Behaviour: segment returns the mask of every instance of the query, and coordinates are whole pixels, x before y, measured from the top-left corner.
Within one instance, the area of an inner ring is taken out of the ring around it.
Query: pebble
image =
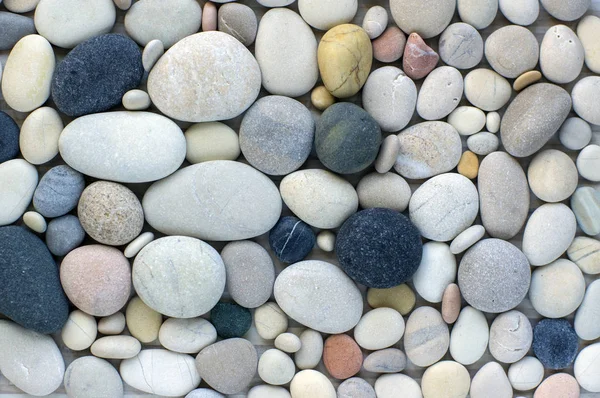
[[[317,236],[317,244],[318,248],[326,252],[332,252],[335,247],[336,236],[333,232],[325,230],[320,232]]]
[[[68,317],[68,302],[62,290],[58,276],[56,263],[42,241],[35,235],[24,228],[14,226],[0,227],[0,250],[3,254],[0,258],[0,278],[4,281],[0,290],[0,313],[26,328],[41,333],[48,334],[56,332],[62,328]]]
[[[409,123],[414,113],[417,99],[417,89],[413,81],[398,68],[391,66],[386,66],[377,69],[370,74],[364,86],[362,94],[362,101],[364,109],[374,118],[384,132],[396,132],[406,127]]]
[[[591,126],[585,121],[577,117],[572,117],[565,120],[559,130],[559,138],[563,146],[570,150],[581,150],[591,142],[592,134]]]
[[[33,330],[27,329],[6,320],[0,320],[0,349],[4,353],[0,359],[0,367],[5,378],[17,388],[27,394],[35,396],[43,396],[51,394],[58,389],[62,382],[65,370],[65,365],[61,352],[51,336],[41,334]],[[40,264],[35,264],[36,269]],[[39,272],[39,268],[35,271]]]
[[[549,0],[541,0],[541,3],[545,10],[554,18],[564,21],[573,21],[578,19],[584,15],[586,11],[590,8],[591,0],[571,0],[567,1]]]
[[[469,249],[462,258],[458,272],[458,284],[463,297],[470,305],[479,310],[490,313],[500,313],[513,309],[522,302],[528,292],[530,283],[530,266],[525,256],[518,248],[506,241],[491,238],[482,240]]]
[[[421,382],[423,396],[427,398],[444,398],[448,397],[459,398],[466,398],[468,394],[471,381],[470,376],[466,368],[457,362],[451,361],[441,361],[427,369],[424,373]]]
[[[133,0],[113,0],[116,6],[121,10],[126,11],[131,7],[132,1]]]
[[[457,168],[458,173],[470,179],[474,179],[478,176],[479,170],[479,160],[476,154],[472,152],[467,150],[462,154],[459,162]]]
[[[267,302],[272,292],[272,289],[275,278],[275,271],[273,263],[269,254],[261,245],[251,241],[238,241],[229,243],[221,250],[221,256],[225,267],[226,273],[227,289],[233,300],[238,304],[247,308],[255,308],[260,306]]]
[[[368,287],[383,288],[389,288],[405,282],[413,276],[419,266],[421,258],[422,245],[418,230],[408,218],[394,210],[388,209],[375,208],[361,211],[353,215],[343,224],[338,233],[336,241],[336,254],[341,267],[347,274],[357,282]]]
[[[496,362],[488,362],[479,369],[471,381],[470,398],[512,398],[513,394],[513,390],[509,380],[503,368]]]
[[[535,155],[530,164],[528,170],[528,179],[529,185],[533,193],[539,198],[547,202],[560,202],[568,198],[575,192],[578,182],[578,173],[575,164],[568,155],[561,151],[551,149],[542,151]]]
[[[27,35],[35,34],[36,31],[33,19],[27,17],[8,12],[0,12],[0,50],[11,50],[17,42]]]
[[[401,350],[394,348],[389,348],[381,350],[373,352],[366,357],[363,363],[363,367],[366,371],[376,373],[398,373],[405,369],[407,362],[406,355]]]
[[[390,347],[399,342],[403,335],[405,326],[404,320],[399,312],[391,308],[376,308],[364,314],[355,328],[354,333],[354,337],[359,345],[363,348],[369,350],[378,350]]]
[[[479,30],[487,28],[495,19],[498,9],[498,0],[486,0],[482,1],[474,0],[458,0],[457,5],[458,12],[461,20]]]
[[[438,35],[447,27],[453,17],[456,6],[456,2],[452,0],[436,0],[429,2],[425,5],[416,0],[390,0],[390,7],[393,18],[400,29],[407,33],[415,32],[425,39],[429,39]]]
[[[61,338],[66,347],[74,351],[80,351],[88,349],[96,339],[97,333],[97,323],[94,317],[79,310],[75,310],[69,314],[68,319],[61,332]]]
[[[143,50],[142,55],[142,63],[143,67],[146,72],[150,72],[156,63],[165,52],[164,45],[161,41],[157,39],[153,39],[146,44]]]
[[[475,28],[467,23],[454,23],[447,27],[440,37],[439,42],[439,51],[441,59],[448,65],[460,69],[469,69],[478,65],[482,61],[484,50],[484,44],[480,34]],[[459,13],[461,8],[460,4],[465,2],[459,0]],[[498,0],[491,0],[492,4]]]
[[[540,361],[536,358],[531,356],[527,356],[510,366],[508,370],[508,378],[513,388],[518,391],[528,391],[537,387],[542,381],[544,377],[544,368]]]
[[[573,363],[578,351],[578,338],[570,322],[565,319],[542,319],[534,328],[533,351],[536,357],[541,361],[545,368],[554,370],[567,368]]]
[[[450,246],[450,252],[453,254],[459,254],[465,251],[476,243],[483,238],[486,232],[484,227],[480,225],[473,225],[462,232],[453,240]]]
[[[535,0],[499,0],[499,8],[503,15],[512,23],[518,25],[527,26],[533,24],[537,19],[539,15],[539,1]]]
[[[0,226],[11,224],[20,218],[24,213],[31,201],[38,182],[38,174],[36,168],[24,160],[20,159],[12,159],[4,162],[0,164],[0,186],[4,187],[0,192]]]
[[[316,236],[309,225],[303,222],[299,218],[288,216],[282,218],[269,233],[269,244],[271,249],[280,261],[284,263],[294,263],[302,260],[311,252],[316,242]]]
[[[288,324],[288,319],[286,315],[276,303],[272,302],[268,302],[255,309],[254,315],[254,321],[257,332],[262,339],[272,340],[287,330]]]
[[[580,389],[576,379],[571,375],[564,373],[557,373],[547,378],[535,391],[534,398],[549,398],[553,397],[570,398],[580,398]]]
[[[314,370],[302,370],[295,375],[290,385],[290,390],[292,398],[336,398],[337,396],[336,391],[332,383],[326,376],[319,372]]]
[[[573,102],[573,108],[579,117],[592,124],[599,125],[600,123],[600,107],[595,100],[600,93],[600,76],[588,76],[578,81],[573,88],[571,94]]]
[[[476,107],[468,106],[462,106],[455,109],[448,117],[448,123],[453,126],[460,135],[469,136],[479,132],[483,129],[486,124],[486,116],[484,112]]]
[[[412,378],[399,372],[398,374],[389,374],[378,377],[374,386],[377,398],[393,398],[397,397],[398,391],[402,391],[403,397],[408,398],[423,398],[419,384]]]
[[[390,63],[399,60],[403,55],[407,39],[404,33],[396,26],[390,26],[376,39],[372,41],[373,57],[378,61],[385,63]]]
[[[2,163],[17,157],[19,153],[19,145],[20,137],[23,136],[23,133],[20,134],[19,127],[13,119],[9,115],[4,112],[0,111],[0,139],[3,144],[0,150],[0,163]],[[2,69],[0,65],[0,77],[1,79]],[[22,154],[24,152],[22,148],[21,150]]]
[[[280,184],[281,197],[289,209],[302,220],[313,227],[325,229],[339,227],[351,215],[355,213],[358,207],[358,196],[351,184],[344,179],[328,171],[320,169],[305,169],[290,174],[283,178]]]
[[[299,337],[292,333],[282,333],[278,335],[274,342],[275,347],[280,350],[287,353],[294,353],[300,350],[302,345],[301,341]]]
[[[99,398],[106,397],[123,398],[123,383],[119,374],[115,368],[107,361],[91,356],[85,356],[75,359],[67,368],[64,375],[64,385],[67,396],[76,398],[80,397]]]
[[[600,273],[600,241],[587,237],[579,236],[574,239],[567,251],[568,258],[573,262],[577,264],[584,273],[594,275]]]
[[[64,256],[71,251],[81,245],[85,237],[85,232],[77,217],[72,215],[67,215],[51,220],[48,224],[46,232],[46,243],[50,252],[56,256]]]
[[[194,358],[188,355],[176,353],[162,349],[144,349],[135,357],[123,360],[120,365],[120,373],[125,383],[138,390],[151,394],[169,396],[181,396],[190,392],[200,384],[201,379],[194,365]],[[182,372],[182,368],[188,370]]]
[[[520,91],[529,86],[541,80],[542,75],[539,71],[533,70],[534,71],[529,71],[522,74],[514,81],[513,86],[514,91]]]
[[[337,398],[376,398],[376,394],[374,388],[366,381],[358,377],[354,377],[344,381],[338,386],[337,393]]]
[[[250,51],[242,44],[230,35],[220,32],[205,32],[189,36],[173,45],[159,60],[151,71],[148,78],[148,92],[154,105],[165,115],[178,120],[190,122],[201,122],[231,119],[239,115],[252,105],[259,93],[261,85],[261,75],[258,63]],[[229,87],[225,92],[221,89],[225,86]]]
[[[409,179],[423,179],[438,175],[449,171],[456,167],[460,160],[462,152],[462,143],[459,135],[450,124],[440,121],[433,121],[416,124],[404,130],[398,134],[400,149],[394,168],[402,176]]]
[[[411,190],[409,184],[401,177],[394,173],[388,173],[382,174],[376,173],[372,173],[363,177],[356,188],[360,205],[363,209],[372,208],[389,208],[401,212],[405,210],[408,206],[411,194]],[[396,136],[392,135],[393,138],[397,140]]]
[[[600,357],[600,344],[596,343],[586,347],[579,353],[575,361],[574,368],[574,373],[577,381],[582,388],[592,393],[596,393],[600,392],[600,379],[599,381],[597,375],[600,370],[600,363],[598,360]]]
[[[456,275],[457,267],[455,258],[447,244],[438,242],[428,242],[423,245],[423,250],[421,262],[417,270],[413,276],[413,282],[415,289],[419,295],[427,301],[433,303],[437,303],[441,302],[444,291],[449,284],[454,282]]]
[[[283,387],[267,385],[263,384],[252,387],[248,392],[247,398],[261,398],[265,397],[272,398],[291,398],[289,391]],[[225,398],[222,395],[217,393],[212,390],[205,390],[209,393],[213,393],[216,395],[208,395],[206,396],[202,395],[198,396],[194,395],[194,396],[189,395],[185,398]]]
[[[277,188],[270,179],[250,166],[241,163],[229,161],[211,161],[197,164],[183,168],[166,178],[151,185],[146,192],[142,202],[146,221],[158,231],[171,235],[187,235],[207,240],[228,241],[252,238],[263,234],[271,229],[279,219],[281,211],[281,198]],[[203,182],[199,187],[197,181]],[[240,191],[240,185],[245,189]]]
[[[488,132],[480,132],[470,136],[467,140],[467,145],[469,149],[474,153],[481,156],[485,156],[497,150],[499,146],[499,138],[495,134]]]
[[[258,367],[257,371],[259,376],[263,381],[272,385],[283,385],[289,383],[295,375],[295,368],[293,360],[285,353],[277,349],[269,349],[262,354],[258,362]]]
[[[142,90],[135,89],[127,92],[123,95],[122,101],[124,108],[131,111],[136,111],[145,110],[149,108],[151,104],[150,98],[146,92]]]
[[[535,68],[538,62],[539,56],[539,45],[537,40],[533,34],[527,29],[521,26],[515,25],[509,25],[496,30],[486,39],[485,46],[485,55],[487,60],[494,70],[501,75],[507,78],[515,78],[527,71]]]
[[[215,343],[203,349],[196,358],[196,367],[203,381],[220,393],[225,394],[235,394],[247,388],[255,375],[258,363],[258,355],[252,343],[247,340],[239,338],[232,338]]]
[[[404,49],[403,68],[406,73],[411,79],[418,80],[423,78],[430,74],[431,72],[436,66],[439,60],[439,55],[430,47],[423,40],[417,33],[413,32],[409,36]]]
[[[548,318],[562,318],[572,313],[579,307],[583,300],[585,292],[585,280],[581,271],[577,265],[570,261],[563,259],[559,259],[547,265],[536,269],[532,274],[531,285],[529,295],[530,300],[535,310],[541,315]]]
[[[581,19],[581,20],[577,26],[577,35],[584,48],[586,65],[593,73],[600,73],[600,59],[597,55],[600,50],[600,46],[595,38],[596,38],[600,29],[600,18],[594,15],[588,15]]]
[[[100,338],[93,343],[91,347],[91,352],[94,356],[107,359],[127,359],[135,357],[140,353],[141,349],[140,341],[131,336],[123,335],[116,335],[114,336],[109,336]]]
[[[548,29],[541,43],[540,52],[540,68],[545,78],[555,83],[562,84],[570,83],[578,77],[582,70],[584,62],[584,48],[575,32],[565,25],[556,25]]]
[[[42,177],[34,193],[33,200],[33,204],[36,210],[42,215],[46,217],[53,218],[65,215],[76,207],[85,187],[85,181],[82,174],[65,165],[60,165],[52,168]]]
[[[296,365],[299,369],[308,369],[315,368],[321,360],[324,345],[322,335],[318,332],[310,329],[306,329],[300,334],[301,346],[300,350],[295,353],[294,357]]]
[[[496,111],[503,107],[510,99],[512,92],[511,86],[507,79],[492,70],[482,68],[471,71],[464,77],[464,94],[468,101],[476,107],[485,111]]]
[[[526,355],[530,348],[533,340],[533,330],[530,322],[524,314],[518,311],[514,310],[498,315],[494,320],[490,328],[489,350],[493,357],[498,361],[504,363],[514,363],[520,360]]]
[[[142,248],[154,240],[154,235],[151,231],[142,233],[128,244],[124,251],[124,255],[128,258],[132,258],[136,256]]]
[[[460,290],[457,284],[453,283],[448,285],[444,292],[442,300],[441,311],[442,317],[444,321],[448,324],[453,324],[457,319],[460,314],[461,308],[461,299]]]
[[[477,216],[479,209],[479,200],[475,186],[470,180],[459,174],[447,173],[433,177],[421,185],[412,195],[409,206],[410,219],[418,229],[423,237],[432,240],[443,242],[452,240],[471,225]],[[455,212],[457,208],[463,209],[459,212]]]
[[[353,328],[359,321],[362,314],[363,303],[361,294],[355,284],[341,269],[334,265],[323,261],[312,260],[301,262],[288,266],[277,276],[274,287],[274,294],[276,302],[288,316],[298,322],[317,331],[330,334],[343,333]]]
[[[415,294],[409,286],[405,284],[400,284],[400,285],[384,289],[370,288],[367,292],[367,303],[373,308],[388,307],[394,309],[404,316],[409,314],[415,306],[416,300]]]
[[[20,149],[23,156],[27,161],[35,165],[47,163],[57,155],[59,150],[58,145],[59,137],[63,129],[63,123],[57,111],[49,107],[44,107],[34,110],[24,121],[21,129],[21,133],[18,139]],[[10,134],[11,128],[5,134]]]
[[[217,332],[214,326],[208,321],[202,318],[190,318],[184,319],[174,318],[170,318],[161,324],[158,337],[161,345],[167,349],[172,351],[181,353],[194,354],[217,341]]]
[[[589,284],[586,290],[584,298],[575,315],[574,327],[576,332],[580,339],[588,341],[594,340],[600,337],[600,280],[596,280]]]
[[[217,31],[218,17],[218,10],[215,4],[210,1],[208,1],[204,4],[201,21],[202,31],[204,32],[213,31]]]
[[[298,0],[298,7],[301,17],[310,25],[319,30],[327,30],[339,25],[348,23],[352,21],[358,10],[358,2],[354,0]]]
[[[271,8],[272,7],[284,7],[293,3],[294,3],[295,0],[257,0],[257,2],[261,5],[265,7]]]
[[[323,86],[317,86],[312,90],[311,95],[311,102],[314,107],[319,110],[323,111],[335,103],[335,97]]]
[[[345,334],[333,335],[326,339],[323,351],[323,362],[329,374],[334,378],[343,380],[353,376],[359,372],[362,366],[363,358],[361,350],[353,338]]]
[[[320,74],[324,84],[331,94],[338,98],[347,98],[357,94],[367,80],[372,65],[372,46],[368,35],[361,27],[351,24],[342,24],[332,28],[322,37],[318,47],[318,62]],[[320,16],[328,16],[322,0],[318,0],[320,5],[314,8]],[[303,3],[310,2],[316,0],[299,0],[300,13],[307,20],[303,12]],[[330,6],[335,4],[337,10],[343,9],[342,4],[328,0],[327,2]],[[355,11],[358,4],[356,0],[342,0],[353,3]]]
[[[20,112],[29,112],[43,105],[49,97],[52,78],[55,68],[55,56],[51,45],[43,36],[33,34],[24,37],[15,44],[6,60],[2,77],[2,91],[3,99],[10,108]]]
[[[127,327],[132,336],[139,340],[142,343],[150,343],[154,341],[159,337],[159,333],[162,322],[162,315],[150,307],[139,297],[134,297],[127,306],[126,311],[126,317]]]
[[[168,48],[186,37],[199,31],[202,12],[200,5],[196,1],[190,0],[177,0],[167,3],[157,0],[142,0],[134,3],[125,15],[124,25],[128,35],[137,42],[140,46],[145,47],[152,39],[158,39],[163,43],[165,48]]]
[[[247,47],[254,43],[257,34],[258,22],[254,11],[249,7],[243,4],[235,3],[221,5],[218,10],[218,30],[231,35]]]
[[[117,312],[114,314],[106,317],[100,318],[97,325],[98,327],[98,332],[105,335],[117,335],[121,334],[124,330],[126,325],[126,320],[124,314],[121,312]]]
[[[391,170],[395,163],[400,149],[400,144],[398,138],[395,134],[389,134],[383,141],[381,145],[380,150],[375,162],[375,168],[378,173],[384,174]]]
[[[218,302],[211,310],[211,321],[216,330],[218,336],[224,339],[238,337],[243,337],[249,330],[252,324],[252,316],[249,310],[234,303]]]
[[[577,158],[577,168],[580,175],[584,178],[590,181],[596,182],[600,181],[600,173],[598,170],[598,165],[600,165],[600,146],[596,145],[588,145],[581,151]]]
[[[236,160],[241,153],[238,135],[234,130],[225,124],[218,122],[208,122],[204,123],[198,123],[191,126],[185,131],[186,146],[187,146],[186,160],[192,164],[200,163],[213,160]]]
[[[17,13],[24,13],[28,12],[33,11],[39,2],[39,0],[4,0],[4,6],[10,11]]]
[[[500,130],[501,118],[498,112],[489,112],[486,116],[486,127],[488,131],[495,134],[496,133]]]
[[[447,325],[444,322],[439,312],[434,308],[425,306],[421,306],[412,312],[407,321],[404,338],[404,347],[408,358],[414,365],[422,367],[427,367],[439,361],[446,353],[448,349],[450,337]]]
[[[299,97],[310,91],[315,85],[319,76],[317,60],[317,41],[313,32],[304,20],[295,12],[286,8],[278,8],[267,11],[261,19],[258,29],[254,52],[262,73],[262,85],[269,93],[291,97]],[[331,97],[328,91],[327,96]]]
[[[388,21],[388,17],[387,10],[381,6],[373,6],[367,10],[363,19],[362,27],[368,35],[371,40],[375,39],[381,35],[387,27]]]
[[[23,223],[29,228],[33,231],[37,233],[44,233],[47,229],[47,225],[46,221],[42,215],[37,212],[33,211],[27,211],[23,216]]]
[[[416,109],[419,116],[426,120],[436,120],[444,118],[452,112],[458,105],[463,95],[463,80],[462,76],[458,70],[449,66],[443,66],[436,69],[429,74],[423,83],[418,96]]]
[[[453,359],[459,363],[465,365],[471,365],[480,360],[486,351],[489,339],[489,328],[484,314],[470,306],[466,306],[461,312],[455,324],[454,324],[450,338],[450,353]]]

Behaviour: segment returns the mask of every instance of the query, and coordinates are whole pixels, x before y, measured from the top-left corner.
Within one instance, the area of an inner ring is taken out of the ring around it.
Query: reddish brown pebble
[[[205,3],[203,8],[201,25],[203,32],[210,31],[217,31],[217,17],[218,13],[217,8],[214,3],[209,1]]]
[[[430,47],[423,40],[417,33],[411,33],[406,44],[404,51],[403,67],[405,74],[414,80],[422,79],[430,73],[436,66],[440,56]]]
[[[406,36],[397,26],[391,26],[386,29],[383,34],[376,39],[372,41],[373,51],[373,55],[376,60],[386,63],[394,62],[401,58],[406,44]]]
[[[443,294],[442,301],[442,317],[444,321],[448,324],[453,324],[457,319],[459,315],[461,308],[461,297],[459,288],[457,284],[453,283],[447,286]]]
[[[536,390],[533,398],[580,398],[580,389],[577,380],[571,375],[564,373],[559,373],[551,376],[544,380],[540,386]]]
[[[351,337],[345,334],[330,336],[325,342],[323,353],[323,361],[326,368],[330,375],[337,379],[346,379],[352,377],[360,371],[363,360],[363,356],[359,346]]]

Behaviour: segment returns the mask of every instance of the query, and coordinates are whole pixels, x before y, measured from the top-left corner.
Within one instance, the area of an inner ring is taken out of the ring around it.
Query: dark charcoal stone
[[[77,217],[73,215],[65,215],[49,222],[46,233],[46,241],[49,251],[56,256],[62,257],[81,245],[85,237],[85,232]]]
[[[33,204],[36,210],[41,214],[46,217],[52,218],[61,216],[69,212],[77,206],[80,197],[85,187],[85,181],[83,175],[65,164],[51,168],[41,179],[34,193],[33,200]]]
[[[371,288],[388,288],[402,284],[411,278],[419,266],[422,254],[422,243],[420,233],[407,217],[390,209],[374,208],[361,211],[351,216],[340,228],[336,241],[336,253],[341,266],[347,274],[357,282]]]
[[[533,348],[534,353],[546,368],[557,370],[567,368],[573,363],[578,351],[578,338],[575,331],[567,319],[543,319],[534,327]]]
[[[13,119],[7,114],[1,111],[0,112],[0,163],[16,158],[19,153],[19,135],[20,129]],[[0,37],[2,35],[0,27]],[[1,20],[0,25],[1,27]]]
[[[0,312],[12,320],[26,328],[45,334],[57,332],[62,328],[68,318],[69,304],[60,284],[58,268],[46,245],[35,235],[23,228],[15,226],[0,227]]]
[[[90,39],[80,44],[70,51],[56,69],[52,84],[52,97],[59,110],[69,116],[74,117],[105,111],[120,104],[123,96],[126,92],[139,86],[144,72],[141,57],[142,53],[137,44],[128,37],[118,34],[104,34]]]
[[[36,31],[33,19],[28,17],[8,12],[0,12],[0,50],[11,50],[19,40],[27,35],[34,34]]]
[[[270,232],[269,237],[269,243],[271,248],[277,257],[284,263],[294,263],[302,260],[310,253],[314,246],[316,241],[316,236],[310,226],[299,219],[291,216],[287,216],[280,219]]]
[[[249,330],[252,324],[252,316],[249,310],[236,304],[232,303],[218,302],[211,311],[210,319],[219,336],[226,339],[228,338],[241,337]]]
[[[337,173],[346,174],[356,173],[365,169],[373,163],[377,156],[382,138],[381,130],[377,122],[362,108],[352,103],[342,102],[331,106],[325,110],[316,124],[315,144],[317,155],[325,167]]]

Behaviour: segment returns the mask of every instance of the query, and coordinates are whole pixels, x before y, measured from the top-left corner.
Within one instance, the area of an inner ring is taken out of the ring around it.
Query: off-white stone
[[[513,391],[509,380],[503,368],[497,362],[489,362],[482,366],[473,378],[471,383],[470,398],[513,398]]]
[[[509,100],[512,92],[512,88],[509,82],[503,77],[494,71],[483,68],[472,70],[464,77],[464,90],[465,96],[471,104],[485,111],[495,111],[503,107]]]
[[[202,318],[190,318],[186,319],[176,318],[168,318],[161,326],[159,332],[159,340],[161,345],[168,350],[181,353],[194,354],[198,353],[204,348],[216,342],[217,340],[217,332],[213,325],[208,321]]]
[[[294,357],[296,365],[299,369],[308,369],[315,368],[319,363],[321,359],[324,345],[322,336],[318,331],[307,329],[300,334],[301,346],[300,350],[295,353]]]
[[[469,106],[461,106],[453,111],[448,117],[448,123],[454,127],[460,135],[468,136],[476,133],[482,130],[486,123],[486,116],[484,112],[477,108]]]
[[[486,232],[484,227],[480,225],[473,225],[462,232],[455,238],[453,240],[450,246],[450,250],[452,254],[459,254],[463,252],[483,238]]]
[[[59,150],[58,145],[59,137],[64,127],[61,118],[57,111],[50,107],[44,107],[34,110],[24,121],[20,131],[19,142],[21,152],[24,158],[32,164],[37,165],[43,164],[50,161],[58,154]]]
[[[596,182],[600,181],[600,145],[588,145],[580,152],[577,158],[577,169],[580,175],[584,178],[590,181]]]
[[[581,150],[589,144],[592,137],[592,132],[591,127],[587,122],[580,118],[576,117],[571,117],[566,120],[560,128],[558,133],[560,141],[567,149],[574,150]]]
[[[444,118],[454,110],[459,104],[463,94],[463,79],[461,73],[455,68],[448,66],[442,66],[431,72],[426,78],[419,92],[416,107],[418,113],[424,120],[438,120]]]
[[[468,394],[471,380],[468,370],[462,365],[453,361],[441,361],[428,368],[424,373],[421,382],[422,391],[425,398],[465,398]]]
[[[534,308],[539,314],[547,318],[562,318],[572,313],[579,307],[583,300],[585,292],[585,279],[580,269],[571,261],[564,259],[559,259],[550,264],[536,269],[532,274],[529,297]]]
[[[240,147],[238,135],[231,127],[219,122],[207,122],[205,123],[198,123],[191,126],[186,130],[185,135],[187,150],[186,159],[192,164],[215,160],[236,160],[240,154]]]
[[[328,30],[338,25],[350,22],[354,17],[358,9],[358,0],[298,0],[298,6],[300,14],[305,21],[314,28],[321,30]]]
[[[288,319],[286,315],[276,303],[272,302],[268,302],[257,308],[254,313],[254,321],[257,332],[262,339],[272,340],[282,333],[284,333],[288,326]]]
[[[539,13],[539,0],[499,0],[499,8],[503,15],[512,23],[518,25],[527,26],[532,24],[537,20]]]
[[[145,91],[136,89],[126,92],[123,97],[122,101],[124,108],[128,110],[133,111],[145,110],[149,108],[151,104],[151,101],[149,96]]]
[[[544,377],[544,368],[541,362],[535,357],[528,356],[509,366],[508,375],[509,381],[514,389],[518,391],[528,391],[537,387],[542,381]]]
[[[35,232],[40,234],[45,232],[47,228],[47,224],[45,219],[40,213],[33,211],[27,211],[23,216],[23,221],[26,226]]]
[[[275,347],[280,350],[287,353],[294,353],[301,349],[302,344],[299,337],[292,333],[282,333],[278,335],[274,342]]]
[[[277,349],[269,349],[260,356],[258,363],[258,369],[257,371],[260,378],[267,383],[274,385],[283,385],[289,383],[294,378],[295,372],[295,368],[293,360],[285,353]]]
[[[575,315],[574,327],[577,334],[582,340],[594,340],[600,337],[600,280],[596,280],[589,284],[586,290],[584,298]]]
[[[375,382],[374,388],[377,396],[377,398],[396,398],[398,395],[398,391],[402,391],[403,398],[423,398],[420,386],[414,379],[406,375],[399,373],[395,374],[386,374],[379,377]]]
[[[128,329],[132,336],[144,343],[149,343],[157,339],[162,321],[162,315],[148,306],[138,297],[134,297],[129,303],[126,310],[126,321]]]
[[[574,373],[577,380],[581,387],[587,391],[594,393],[600,392],[600,380],[597,376],[600,371],[600,343],[596,343],[584,348],[578,355],[574,364]]]
[[[136,256],[139,252],[142,249],[148,244],[154,240],[154,234],[151,232],[144,232],[128,244],[124,251],[124,255],[128,258],[132,258]]]
[[[359,346],[368,350],[378,350],[390,347],[398,342],[403,337],[405,325],[404,320],[400,314],[396,310],[389,308],[376,308],[366,313],[362,317],[354,330],[354,337]]]
[[[454,282],[456,276],[457,268],[456,260],[454,255],[447,244],[439,242],[427,242],[423,247],[423,252],[420,264],[416,272],[413,276],[413,282],[416,290],[419,295],[429,302],[436,303],[441,302],[444,291],[448,285]]]
[[[588,15],[581,19],[577,27],[577,34],[584,48],[586,65],[593,73],[600,73],[600,42],[596,39],[600,33],[600,18],[594,15]]]
[[[455,361],[464,365],[470,365],[478,361],[486,351],[489,339],[489,333],[488,324],[483,313],[467,305],[461,312],[455,324],[454,324],[450,338],[450,353]]]
[[[291,382],[290,387],[291,396],[294,398],[336,398],[337,394],[333,385],[326,376],[319,372],[314,370],[307,369],[299,372],[295,375]]]
[[[543,75],[549,80],[555,83],[562,84],[570,83],[578,77],[581,72],[584,62],[584,47],[574,31],[564,25],[555,25],[547,31],[542,41],[540,51],[540,65]]]
[[[75,310],[69,314],[69,317],[61,332],[61,337],[65,345],[70,349],[74,351],[81,351],[90,347],[95,340],[97,335],[97,323],[94,317],[79,310]]]
[[[117,335],[122,333],[125,328],[126,324],[125,316],[122,312],[118,312],[114,314],[107,317],[100,318],[98,322],[98,332],[105,335]]]
[[[108,336],[100,338],[93,343],[91,347],[91,353],[98,357],[108,359],[128,359],[137,356],[141,349],[141,342],[134,337],[125,335],[116,335],[112,336]]]
[[[154,39],[147,43],[143,50],[142,55],[142,64],[146,72],[150,72],[156,63],[164,53],[165,51],[163,43],[159,39]]]
[[[21,217],[31,202],[36,187],[38,182],[38,174],[36,168],[26,161],[22,159],[13,159],[0,164],[0,226],[8,225],[13,223]]]

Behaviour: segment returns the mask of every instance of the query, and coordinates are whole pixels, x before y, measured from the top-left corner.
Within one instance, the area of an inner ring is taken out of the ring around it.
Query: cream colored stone
[[[19,138],[19,142],[22,155],[29,162],[35,165],[43,164],[51,160],[57,155],[59,150],[58,145],[59,137],[64,127],[63,123],[57,111],[50,107],[42,107],[30,113],[23,123]]]
[[[326,376],[321,373],[314,370],[302,370],[295,375],[291,382],[290,389],[292,398],[336,398],[336,391],[333,385]]]
[[[322,336],[318,331],[307,329],[300,334],[301,346],[300,350],[295,353],[294,357],[296,365],[299,369],[308,369],[315,368],[321,360],[324,345]]]
[[[453,361],[441,361],[428,368],[423,375],[421,382],[422,393],[425,398],[466,398],[468,394],[471,380],[469,373],[463,365]]]
[[[542,74],[538,71],[534,70],[533,71],[529,71],[522,74],[514,81],[513,86],[514,91],[520,91],[538,81],[542,78]]]
[[[477,108],[469,106],[461,106],[453,111],[448,117],[448,123],[454,127],[460,135],[469,136],[482,130],[486,123],[486,116],[484,112]]]
[[[597,39],[600,35],[600,18],[595,15],[587,15],[579,23],[577,27],[577,34],[584,48],[586,65],[593,73],[600,73],[600,40]]]
[[[0,226],[11,224],[21,217],[31,202],[35,190],[38,182],[38,174],[36,168],[26,161],[22,159],[13,159],[0,164]]]
[[[327,30],[333,28],[334,26],[350,22],[354,17],[358,9],[358,0],[298,0],[298,5],[299,11],[303,19],[310,25],[319,30]]]
[[[299,337],[292,333],[283,333],[278,335],[274,342],[275,347],[280,350],[287,353],[294,353],[300,350],[302,345],[301,341]]]
[[[322,250],[326,252],[332,252],[334,249],[336,237],[332,231],[325,230],[320,232],[317,236],[317,246]]]
[[[150,72],[156,63],[165,52],[163,42],[157,39],[154,39],[147,43],[143,50],[142,55],[142,63],[145,71]]]
[[[123,107],[128,110],[133,111],[145,110],[150,107],[151,103],[150,98],[146,92],[142,90],[137,89],[133,89],[125,93],[122,99]]]
[[[24,13],[29,12],[35,9],[38,4],[40,0],[4,0],[3,3],[7,10],[16,13]]]
[[[23,216],[23,221],[25,225],[35,232],[40,234],[45,232],[47,228],[47,223],[43,216],[37,212],[33,211],[28,211]]]
[[[486,116],[486,129],[490,132],[496,134],[500,129],[501,117],[498,112],[489,112]]]
[[[94,317],[79,310],[75,310],[69,314],[69,317],[61,332],[61,337],[65,345],[70,349],[74,351],[81,351],[90,347],[95,340],[97,335],[97,325],[96,320]]]
[[[128,244],[124,251],[124,255],[128,258],[132,258],[136,256],[139,252],[142,249],[148,244],[154,240],[154,234],[151,232],[146,232],[141,234],[136,238]]]
[[[537,387],[542,381],[544,377],[544,368],[541,362],[536,357],[528,356],[510,366],[508,372],[508,378],[513,388],[518,391],[528,391]]]
[[[240,147],[238,135],[231,127],[219,122],[196,123],[186,130],[185,135],[187,147],[186,159],[192,164],[215,160],[236,160],[240,154]]]
[[[262,339],[272,340],[285,331],[288,326],[288,318],[278,305],[273,302],[268,302],[257,308],[254,313],[254,321],[257,332]]]
[[[567,250],[568,258],[578,266],[584,273],[594,275],[600,273],[600,241],[589,237],[580,236],[575,238]]]
[[[485,111],[495,111],[503,107],[509,101],[512,91],[510,83],[503,77],[497,73],[489,69],[483,68],[472,70],[464,77],[464,90],[465,96],[471,104]]]
[[[108,359],[126,359],[135,357],[141,351],[141,343],[135,338],[131,336],[121,335],[116,335],[114,336],[108,336],[100,338],[93,343],[91,347],[91,353],[98,357]]]
[[[162,315],[149,307],[138,297],[134,297],[129,303],[126,310],[126,319],[129,332],[141,342],[144,343],[149,343],[157,339],[162,322]]]

